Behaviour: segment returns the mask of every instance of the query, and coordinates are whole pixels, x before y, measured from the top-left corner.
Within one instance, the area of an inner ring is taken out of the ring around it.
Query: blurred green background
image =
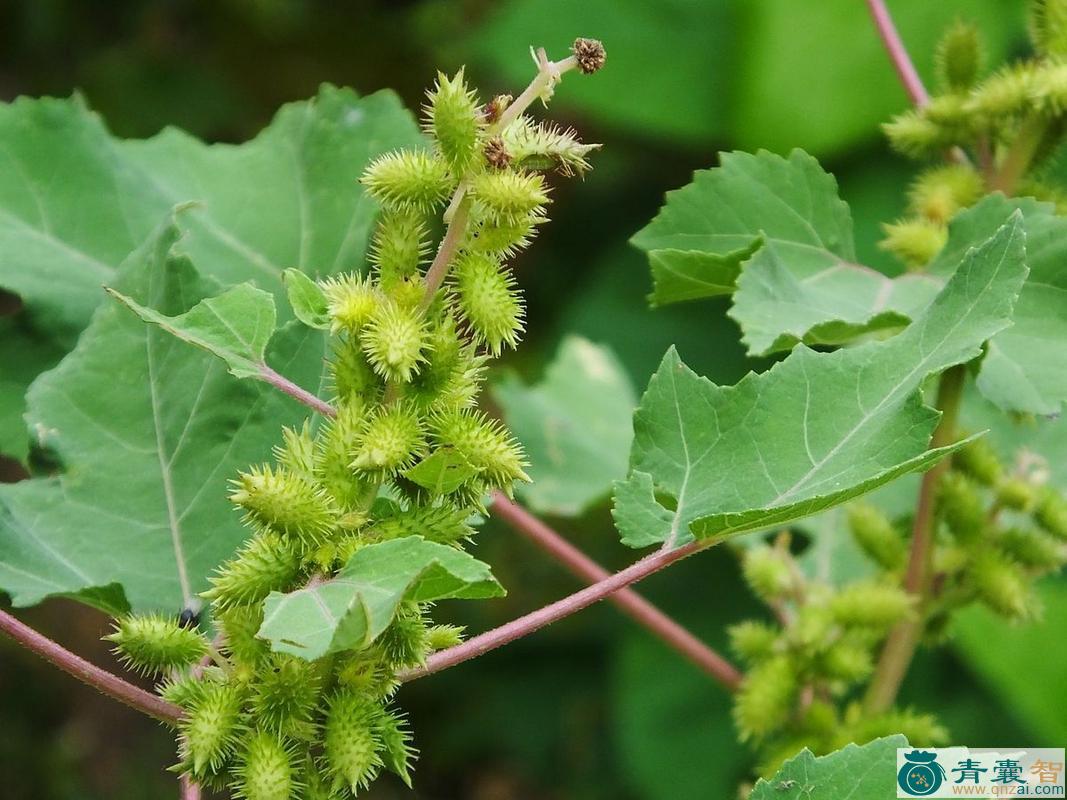
[[[0,4],[0,98],[81,91],[118,136],[142,137],[174,124],[210,141],[242,141],[266,124],[279,104],[313,95],[321,81],[352,86],[364,94],[390,86],[414,109],[437,70],[467,65],[484,94],[522,87],[531,75],[528,45],[543,45],[557,58],[577,35],[602,38],[609,52],[607,67],[593,79],[565,81],[552,115],[605,145],[590,176],[556,191],[552,225],[516,266],[530,303],[529,340],[509,365],[533,380],[566,331],[611,345],[641,388],[667,346],[675,342],[686,362],[718,382],[733,382],[749,368],[723,304],[707,303],[647,310],[648,266],[626,240],[656,213],[665,191],[687,183],[692,170],[712,166],[719,150],[804,147],[836,174],[856,220],[862,259],[889,272],[896,268],[875,246],[879,223],[901,213],[910,166],[887,152],[877,125],[907,105],[860,0],[399,0],[391,2],[312,2],[308,0],[192,0],[84,2],[39,0]],[[731,798],[752,764],[749,752],[737,744],[724,692],[609,607],[602,605],[463,667],[412,684],[401,693],[422,750],[413,796],[425,798]],[[3,640],[0,656],[0,796],[13,800],[176,797],[171,734],[144,718],[91,692]],[[940,714],[959,744],[1056,746],[1067,738],[1063,638],[1054,610],[1067,607],[1063,583],[1048,587],[1049,615],[1040,626],[1014,630],[973,615],[960,624],[960,643],[921,657],[906,685],[904,701]],[[720,648],[726,625],[761,612],[738,578],[730,552],[716,550],[643,583],[640,590]],[[575,590],[575,582],[538,551],[497,523],[489,523],[478,550],[511,592],[505,602],[442,606],[441,614],[479,632]],[[939,32],[958,14],[976,20],[985,32],[992,63],[1024,52],[1024,4],[1019,0],[895,0],[889,4],[924,76]],[[57,599],[20,616],[97,663],[116,666],[98,638],[107,621],[92,610]],[[634,556],[619,545],[605,504],[578,520],[558,521],[561,531],[610,567],[621,566]],[[386,777],[369,796],[410,797],[412,793]],[[1044,678],[1024,654],[1046,651]]]

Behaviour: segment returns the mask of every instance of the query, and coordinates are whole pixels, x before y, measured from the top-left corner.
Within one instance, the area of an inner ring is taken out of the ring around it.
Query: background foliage
[[[44,0],[0,8],[0,99],[42,94],[65,96],[77,87],[117,136],[147,136],[173,124],[209,141],[244,141],[266,126],[281,103],[313,96],[324,80],[368,94],[390,86],[413,108],[434,71],[468,64],[483,87],[515,88],[529,78],[525,47],[539,43],[558,53],[577,35],[599,36],[609,48],[609,66],[594,80],[564,82],[553,115],[578,124],[587,140],[605,142],[593,174],[556,192],[552,227],[518,263],[518,278],[529,296],[531,337],[509,366],[526,382],[536,382],[567,332],[612,347],[624,374],[613,380],[642,388],[671,342],[696,372],[729,384],[765,362],[747,361],[737,328],[718,301],[647,310],[648,262],[626,240],[653,217],[666,190],[685,185],[694,169],[711,167],[719,150],[804,147],[835,175],[853,216],[859,260],[892,271],[896,268],[874,246],[880,222],[900,215],[910,167],[886,152],[877,125],[907,104],[860,2],[848,0],[803,4],[781,0],[501,0],[315,3],[310,0],[250,0],[84,3]],[[404,688],[404,701],[426,750],[417,778],[418,795],[429,798],[729,798],[750,756],[737,742],[722,690],[606,606],[597,607],[483,659]],[[8,797],[65,800],[172,796],[174,778],[159,767],[171,758],[171,736],[145,720],[86,691],[6,642],[0,643],[0,766]],[[1047,583],[1045,621],[1016,631],[977,611],[962,620],[952,646],[917,661],[902,699],[938,711],[957,741],[986,746],[992,729],[1001,744],[1044,745],[1067,738],[1061,710],[1067,702],[1062,672],[1067,586]],[[722,547],[642,584],[642,591],[719,648],[727,625],[760,613],[738,578],[732,553]],[[447,607],[455,621],[480,631],[571,591],[574,582],[531,547],[494,522],[481,537],[478,554],[511,591],[504,601]],[[981,24],[993,64],[1023,48],[1023,3],[1012,0],[896,0],[891,8],[923,74],[929,76],[931,46],[945,24],[961,12]],[[0,419],[11,419],[31,378],[70,348],[69,338],[0,297]],[[106,625],[102,616],[66,601],[50,601],[25,619],[100,664],[112,662],[97,638]],[[621,566],[630,556],[617,543],[605,502],[559,527],[609,566]],[[21,460],[25,441],[0,421],[0,452]],[[399,783],[380,782],[374,797],[409,796]],[[8,481],[22,476],[16,460],[6,460],[0,470]],[[548,375],[543,402],[561,402]],[[469,697],[464,714],[455,712],[456,696]],[[507,382],[496,397],[507,405]],[[581,493],[565,500],[585,507]]]

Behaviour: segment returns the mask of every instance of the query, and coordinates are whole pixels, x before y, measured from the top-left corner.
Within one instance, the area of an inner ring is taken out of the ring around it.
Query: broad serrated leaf
[[[280,276],[285,266],[323,275],[360,266],[377,206],[366,198],[357,178],[374,156],[399,146],[419,146],[422,140],[410,115],[390,92],[360,98],[350,90],[324,86],[315,99],[284,106],[261,135],[242,145],[208,145],[173,128],[144,141],[115,139],[81,100],[21,99],[0,109],[0,286],[19,294],[36,318],[75,334],[80,330],[101,300],[100,285],[112,282],[119,262],[148,238],[171,208],[182,207],[177,221],[185,234],[184,248],[205,273],[227,284],[255,278],[276,295],[282,291]]]
[[[807,749],[785,763],[771,780],[758,780],[749,800],[844,800],[848,798],[867,800],[894,800],[897,796],[897,749],[909,747],[907,739],[900,734],[875,740],[863,745],[849,744],[840,750],[817,758]]]
[[[268,457],[280,425],[298,425],[306,410],[266,385],[239,381],[228,375],[220,361],[140,319],[115,303],[100,307],[76,348],[56,369],[39,378],[30,391],[28,417],[39,445],[53,452],[63,468],[59,475],[0,486],[0,586],[18,606],[31,604],[51,595],[71,594],[119,583],[134,610],[161,609],[176,612],[207,588],[207,576],[248,535],[225,497],[227,480],[249,463]],[[138,302],[172,316],[187,312],[207,295],[218,292],[217,282],[199,276],[190,261],[171,252],[179,231],[169,225],[131,257],[118,274],[117,287]],[[321,335],[294,324],[282,330],[271,344],[269,359],[280,369],[308,385],[318,385],[324,346]]]
[[[625,476],[632,434],[630,419],[637,402],[629,378],[610,350],[579,337],[568,337],[563,343],[540,383],[526,387],[517,376],[511,375],[493,386],[493,396],[502,408],[509,426],[526,448],[532,482],[517,488],[526,502],[537,512],[561,515],[576,515],[609,493],[613,482]]]
[[[722,154],[720,167],[696,172],[690,185],[670,193],[658,216],[631,240],[649,254],[654,286],[651,302],[661,304],[734,293],[734,304],[729,314],[739,323],[749,352],[758,356],[798,344],[838,344],[864,333],[904,327],[913,311],[924,306],[941,287],[942,280],[913,274],[894,280],[856,262],[849,206],[838,197],[836,181],[810,155],[795,149],[787,159],[768,152]]]
[[[1067,218],[1056,215],[1054,206],[1029,199],[1009,199],[997,193],[985,198],[975,206],[960,214],[951,225],[949,240],[944,250],[930,267],[932,272],[948,274],[962,253],[981,242],[1017,210],[1023,214],[1023,225],[1027,239],[1027,261],[1030,272],[1016,304],[1012,326],[990,341],[977,378],[978,390],[1002,410],[1046,415],[1058,413],[1067,397],[1067,351],[1062,344],[1067,338]]]
[[[854,261],[852,223],[847,205],[837,197],[837,183],[810,155],[794,149],[788,159],[765,151],[754,154],[736,152],[721,154],[719,168],[697,171],[688,186],[668,193],[666,204],[655,218],[632,238],[633,244],[658,258],[663,272],[657,275],[652,300],[658,304],[697,297],[691,290],[680,296],[676,280],[702,280],[708,284],[710,293],[722,293],[709,287],[732,287],[743,262],[764,243],[779,243],[790,255],[802,259],[817,257],[838,263]],[[661,277],[668,282],[660,286]]]
[[[270,641],[274,651],[290,653],[311,660],[333,653],[366,647],[389,626],[400,603],[404,601],[427,602],[445,599],[478,599],[502,596],[505,592],[492,575],[488,566],[462,550],[427,541],[418,535],[367,546],[359,550],[335,578],[317,585],[284,594],[274,592],[265,600],[264,621],[257,636]]]
[[[309,327],[326,330],[331,326],[326,297],[321,287],[304,273],[291,267],[283,272],[283,279],[287,292],[289,303],[296,318]]]
[[[144,322],[157,325],[163,330],[183,341],[204,349],[226,361],[231,374],[239,378],[261,378],[265,368],[265,349],[275,330],[276,312],[273,296],[246,282],[215,296],[201,301],[188,311],[177,316],[168,316],[141,304],[114,289],[108,289],[109,293],[136,313]]]
[[[685,367],[673,350],[668,352],[635,413],[631,477],[617,486],[615,518],[624,542],[634,547],[660,543],[672,547],[692,539],[721,536],[784,524],[841,503],[908,472],[927,468],[954,448],[926,449],[940,413],[923,404],[919,388],[927,376],[977,357],[984,342],[1010,324],[1013,304],[1026,275],[1024,239],[1019,218],[1015,217],[982,246],[969,253],[959,270],[920,318],[893,339],[822,354],[801,346],[765,373],[748,375],[734,387],[719,387]]]

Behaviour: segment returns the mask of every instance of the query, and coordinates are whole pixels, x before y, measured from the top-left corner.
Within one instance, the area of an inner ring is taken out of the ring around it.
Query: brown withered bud
[[[511,156],[508,152],[502,138],[498,136],[490,138],[486,143],[484,149],[484,153],[487,163],[492,167],[496,169],[503,169],[510,165],[511,160]]]
[[[486,123],[491,124],[497,121],[503,112],[511,103],[513,99],[511,95],[504,94],[495,96],[492,100],[484,105],[482,109],[483,118]]]
[[[606,52],[602,43],[596,39],[577,38],[572,47],[572,52],[582,73],[591,74],[602,68],[606,60]]]

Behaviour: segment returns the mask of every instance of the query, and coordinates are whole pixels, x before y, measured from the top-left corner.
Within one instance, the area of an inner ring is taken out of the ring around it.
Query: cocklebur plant
[[[947,152],[950,163],[928,167],[916,177],[910,191],[906,218],[886,225],[882,246],[900,258],[910,269],[923,269],[946,244],[948,220],[992,191],[1051,202],[1061,211],[1067,206],[1067,194],[1046,175],[1063,139],[1067,115],[1067,39],[1063,38],[1067,23],[1059,0],[1042,0],[1030,3],[1030,27],[1034,56],[985,75],[984,46],[978,29],[961,19],[946,31],[937,49],[937,93],[922,107],[899,116],[884,127],[891,145],[903,154],[921,160],[943,161]]]
[[[865,578],[834,585],[807,574],[791,551],[787,534],[771,545],[759,545],[743,552],[742,564],[745,581],[771,611],[775,623],[753,620],[739,623],[730,629],[732,650],[750,668],[736,698],[734,713],[740,735],[760,746],[762,773],[773,774],[782,761],[806,746],[815,753],[829,753],[849,744],[901,733],[916,747],[949,744],[949,732],[936,721],[936,715],[902,707],[868,714],[855,694],[871,677],[881,650],[895,625],[918,618],[917,598],[903,589],[910,542],[909,519],[892,519],[874,504],[859,502],[847,507],[847,531],[868,563]],[[1047,469],[1031,455],[1007,468],[987,442],[979,438],[957,452],[938,485],[936,523],[943,534],[933,542],[931,588],[922,608],[924,638],[931,646],[944,642],[952,615],[976,602],[1012,622],[1026,622],[1041,612],[1035,589],[1036,579],[1061,569],[1067,561],[1067,501],[1060,492],[1046,485]]]
[[[395,694],[402,683],[454,666],[608,597],[731,692],[740,734],[755,746],[763,773],[804,745],[819,751],[904,731],[918,744],[947,737],[931,710],[896,706],[897,689],[918,644],[940,642],[957,610],[978,601],[1015,620],[1032,616],[1031,580],[1060,564],[1067,509],[1040,461],[982,452],[982,423],[956,420],[964,393],[1017,415],[1049,415],[1062,406],[1064,387],[1040,370],[1063,359],[1032,332],[1058,321],[1033,295],[1055,284],[1063,220],[1013,182],[1011,200],[988,192],[1037,161],[1011,123],[983,122],[998,140],[967,139],[950,112],[984,84],[976,32],[961,25],[938,48],[944,101],[915,116],[922,131],[944,124],[936,146],[912,150],[939,163],[912,188],[910,216],[890,248],[914,271],[894,280],[858,264],[848,211],[832,179],[808,155],[730,154],[675,197],[636,242],[650,252],[657,304],[726,293],[751,354],[783,354],[772,367],[724,387],[698,376],[669,350],[632,416],[628,399],[605,413],[612,361],[590,342],[569,345],[568,363],[525,397],[530,458],[476,404],[486,367],[523,334],[524,308],[505,260],[528,245],[545,220],[549,170],[566,176],[587,170],[591,146],[527,113],[569,70],[596,71],[605,59],[598,43],[581,39],[563,62],[535,53],[537,76],[518,96],[476,100],[462,75],[440,76],[428,97],[423,145],[372,151],[359,186],[323,188],[353,150],[343,145],[320,155],[321,138],[359,136],[356,100],[329,91],[294,115],[315,169],[298,170],[299,222],[281,216],[286,288],[297,320],[277,328],[273,296],[220,270],[227,289],[197,273],[224,257],[217,244],[229,231],[174,212],[119,273],[111,292],[150,326],[117,307],[103,308],[52,388],[68,404],[104,398],[73,425],[53,408],[37,411],[36,430],[65,442],[70,471],[0,495],[0,532],[28,541],[81,543],[103,523],[78,516],[101,482],[134,507],[132,547],[86,553],[78,575],[58,568],[40,578],[24,547],[6,549],[23,603],[44,585],[115,608],[114,582],[137,613],[121,616],[112,638],[124,660],[159,679],[160,697],[58,655],[0,612],[0,627],[108,692],[176,726],[185,785],[227,786],[247,798],[349,796],[387,771],[408,779],[414,752]],[[746,550],[741,571],[771,613],[731,630],[743,672],[626,587],[687,556],[734,537],[771,530],[777,535]],[[499,596],[491,571],[465,550],[483,509],[513,524],[592,585],[472,639],[432,618],[435,600]],[[558,486],[600,482],[561,514],[602,498],[614,479],[613,514],[624,544],[656,550],[613,575],[594,564],[505,494],[538,469]],[[197,504],[217,490],[187,443],[192,435],[233,477],[229,495],[248,526],[244,542],[226,538],[236,519]],[[925,472],[914,506],[852,505],[847,519],[816,517],[912,472]],[[314,410],[257,429],[269,388]],[[173,556],[165,585],[141,578],[140,539]],[[99,386],[116,364],[147,387],[143,396]],[[1056,18],[1045,4],[1039,18],[1042,41],[1055,39]],[[116,438],[105,423],[124,414],[140,422]],[[272,463],[260,463],[264,437],[277,447]],[[368,242],[361,239],[372,206],[379,217]],[[264,232],[249,244],[277,256]],[[548,456],[533,465],[537,435]],[[205,608],[195,606],[211,570]],[[835,555],[854,541],[856,560]],[[601,459],[610,439],[618,462]]]
[[[429,653],[461,644],[462,629],[433,623],[431,602],[403,599],[379,633],[315,659],[274,649],[263,639],[265,602],[273,595],[309,589],[331,582],[363,549],[412,537],[424,545],[461,549],[474,533],[471,523],[492,491],[511,495],[514,482],[527,480],[523,451],[503,425],[475,407],[488,361],[518,344],[524,328],[524,303],[505,260],[530,244],[550,202],[546,171],[569,176],[586,172],[591,145],[581,144],[575,134],[532,119],[524,112],[534,98],[546,101],[566,68],[595,72],[603,62],[603,46],[580,38],[571,58],[557,65],[535,54],[542,80],[524,99],[497,97],[485,105],[468,86],[462,69],[452,77],[441,74],[427,96],[423,120],[431,148],[391,151],[370,163],[361,181],[382,209],[368,252],[369,270],[299,283],[298,315],[309,302],[324,313],[313,323],[330,334],[331,418],[319,425],[284,430],[272,464],[254,465],[233,479],[230,497],[252,535],[232,559],[221,566],[204,595],[216,633],[209,643],[208,634],[159,615],[123,617],[109,638],[129,666],[161,679],[160,695],[181,707],[178,770],[203,786],[230,787],[234,796],[255,800],[355,796],[386,769],[409,783],[415,752],[403,715],[392,702],[402,671],[423,666]],[[450,227],[429,264],[433,219],[443,213]],[[462,236],[454,236],[456,218],[464,219]]]
[[[959,20],[944,33],[936,51],[937,95],[927,96],[880,2],[876,20],[916,107],[884,126],[891,147],[926,164],[907,190],[907,217],[886,225],[881,247],[900,259],[905,274],[891,279],[857,263],[850,218],[833,180],[808,155],[733,154],[668,198],[664,211],[633,240],[650,254],[656,304],[721,294],[733,295],[731,312],[753,356],[793,350],[786,361],[810,357],[806,346],[830,349],[843,361],[881,341],[890,348],[926,320],[942,288],[1012,219],[1025,227],[1026,245],[1017,252],[1030,272],[1019,290],[1011,327],[942,372],[928,393],[940,412],[934,443],[959,448],[923,476],[914,505],[858,502],[848,506],[845,520],[830,517],[801,527],[809,539],[782,532],[772,541],[741,549],[741,569],[749,587],[767,606],[768,618],[742,621],[731,628],[731,648],[748,668],[735,696],[734,717],[740,736],[754,745],[764,777],[804,746],[818,754],[902,732],[913,746],[935,746],[953,741],[932,710],[900,707],[897,695],[917,646],[939,646],[949,639],[959,612],[976,604],[1016,625],[1041,616],[1036,581],[1067,564],[1066,500],[1044,456],[1010,444],[1027,425],[1052,424],[1041,417],[1058,414],[1067,394],[1046,377],[1064,365],[1036,342],[1056,340],[1062,331],[1058,298],[1067,231],[1059,187],[1050,168],[1064,144],[1067,121],[1058,95],[1067,38],[1067,2],[1038,0],[1030,6],[1033,57],[987,75],[979,29]],[[804,419],[799,459],[815,472],[837,452],[820,444],[819,397],[809,368],[795,387]],[[841,414],[854,390],[863,416],[875,415],[883,400],[857,380],[828,402]],[[760,459],[776,502],[796,494],[770,459]],[[994,441],[964,434],[965,428],[995,428]],[[977,425],[966,418],[985,402],[993,408]],[[932,347],[929,337],[916,338],[921,355]],[[955,313],[962,324],[974,310],[973,305]],[[774,203],[788,205],[788,214],[771,210]],[[851,547],[832,542],[848,535]]]

